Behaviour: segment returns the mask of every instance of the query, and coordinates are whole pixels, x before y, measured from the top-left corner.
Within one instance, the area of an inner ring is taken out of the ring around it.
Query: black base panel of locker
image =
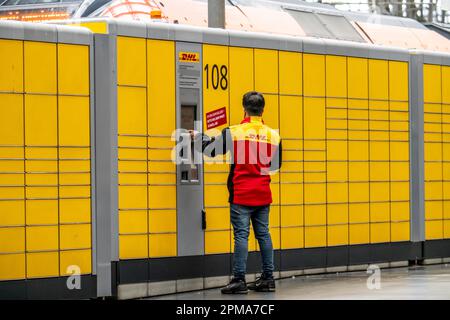
[[[92,275],[80,275],[80,289],[69,289],[67,286],[68,277],[66,277],[19,280],[5,281],[0,281],[0,300],[6,300],[10,299],[17,300],[39,300],[46,299],[44,300],[79,299],[86,299],[95,298],[97,293],[96,280],[96,276]]]
[[[450,257],[450,239],[445,239],[441,240],[428,240],[423,243],[423,258],[425,259],[442,258]]]
[[[404,242],[369,244],[329,247],[274,250],[275,271],[286,271],[355,265],[398,261],[417,260],[422,256],[421,243]],[[214,254],[213,255],[178,257],[142,259],[132,260],[122,260],[118,262],[117,270],[118,276],[118,284],[123,284],[145,282],[154,282],[193,278],[223,276],[232,274],[233,254]],[[261,273],[261,262],[260,251],[255,252],[249,252],[247,263],[247,273]]]

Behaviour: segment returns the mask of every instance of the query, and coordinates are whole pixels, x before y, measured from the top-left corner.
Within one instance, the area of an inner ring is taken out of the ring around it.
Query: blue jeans
[[[246,267],[248,252],[248,240],[251,220],[256,238],[258,241],[262,258],[262,265],[263,277],[268,278],[272,277],[274,268],[273,257],[273,249],[271,237],[269,231],[269,215],[270,205],[264,206],[246,206],[234,204],[230,204],[231,221],[234,232],[234,249],[233,272],[234,277],[244,279],[246,272]]]

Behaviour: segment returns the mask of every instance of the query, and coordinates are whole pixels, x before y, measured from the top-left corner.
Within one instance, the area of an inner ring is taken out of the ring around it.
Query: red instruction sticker
[[[206,113],[206,122],[207,130],[223,125],[227,123],[226,108],[227,107],[225,107]]]

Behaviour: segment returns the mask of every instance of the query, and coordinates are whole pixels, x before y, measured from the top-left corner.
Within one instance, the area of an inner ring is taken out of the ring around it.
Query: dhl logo
[[[180,52],[179,55],[179,61],[182,62],[190,62],[197,63],[201,60],[200,59],[199,53],[187,52]]]

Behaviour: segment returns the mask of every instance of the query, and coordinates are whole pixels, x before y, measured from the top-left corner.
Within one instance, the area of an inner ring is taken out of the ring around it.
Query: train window
[[[309,12],[285,8],[285,9],[296,21],[301,27],[307,36],[323,38],[327,38],[360,42],[364,42],[363,38],[359,34],[347,19],[343,16],[330,14]]]
[[[317,17],[321,20],[335,37],[336,39],[353,41],[364,42],[363,38],[360,35],[351,24],[344,16],[333,15],[329,14],[324,14],[316,13]]]
[[[312,37],[327,38],[334,38],[330,32],[318,18],[314,13],[290,9],[285,9],[296,21],[307,35]]]

